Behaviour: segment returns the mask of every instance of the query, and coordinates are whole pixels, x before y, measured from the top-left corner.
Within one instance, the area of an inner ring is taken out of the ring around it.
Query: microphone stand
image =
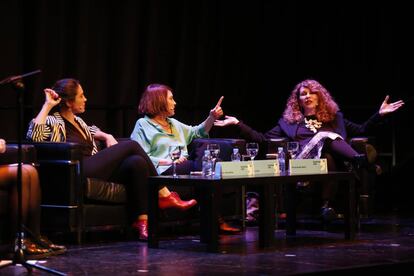
[[[18,114],[17,118],[18,122],[17,135],[18,153],[17,162],[18,160],[17,181],[18,204],[17,221],[17,248],[15,248],[14,256],[12,262],[0,267],[0,269],[7,266],[12,265],[21,265],[26,268],[29,273],[31,273],[33,268],[48,272],[52,274],[59,275],[65,275],[67,274],[55,270],[32,263],[28,263],[24,255],[23,244],[23,239],[22,235],[23,231],[22,214],[22,143],[24,103],[23,99],[24,85],[21,78],[31,75],[42,72],[39,70],[38,70],[22,75],[9,77],[1,81],[0,80],[0,84],[11,84],[13,88],[17,94],[18,110]]]

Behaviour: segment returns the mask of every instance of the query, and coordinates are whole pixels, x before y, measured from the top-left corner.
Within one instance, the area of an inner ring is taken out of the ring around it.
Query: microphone
[[[5,84],[12,83],[16,81],[31,75],[37,74],[41,72],[41,70],[37,70],[24,74],[15,76],[11,76],[4,79],[0,81],[0,85]]]

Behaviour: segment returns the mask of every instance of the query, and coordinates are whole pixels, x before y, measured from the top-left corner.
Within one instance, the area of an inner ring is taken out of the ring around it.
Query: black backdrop
[[[1,55],[0,78],[41,68],[42,74],[26,78],[25,105],[25,124],[37,113],[44,99],[42,88],[51,86],[56,79],[73,76],[81,81],[88,99],[88,110],[82,117],[88,122],[94,122],[104,130],[118,136],[129,136],[137,117],[136,108],[140,95],[146,85],[155,82],[169,84],[175,91],[175,98],[178,103],[176,118],[190,124],[198,123],[204,118],[220,96],[224,94],[223,108],[227,114],[234,114],[263,132],[273,126],[283,109],[288,95],[295,84],[305,78],[316,78],[330,90],[348,118],[360,122],[376,111],[387,93],[395,100],[401,98],[407,101],[404,110],[392,116],[390,124],[381,128],[375,134],[381,150],[390,152],[392,133],[394,129],[397,162],[404,162],[413,155],[413,147],[408,134],[412,125],[411,67],[413,46],[410,8],[396,1],[364,3],[366,1],[237,1],[215,0],[161,1],[157,0],[111,1],[77,1],[47,0],[31,1],[0,1]],[[0,136],[9,139],[16,139],[15,94],[9,87],[1,87],[0,117],[2,121]]]

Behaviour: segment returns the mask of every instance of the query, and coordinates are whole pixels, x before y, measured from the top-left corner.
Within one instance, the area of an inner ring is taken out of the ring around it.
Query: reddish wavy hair
[[[337,104],[327,89],[321,85],[318,81],[310,79],[306,79],[295,86],[295,87],[292,91],[290,96],[287,101],[286,107],[283,113],[284,120],[290,123],[299,123],[304,119],[303,108],[300,106],[299,97],[300,88],[305,87],[313,92],[317,93],[319,99],[318,104],[316,108],[316,117],[318,121],[325,123],[333,121],[339,108]]]

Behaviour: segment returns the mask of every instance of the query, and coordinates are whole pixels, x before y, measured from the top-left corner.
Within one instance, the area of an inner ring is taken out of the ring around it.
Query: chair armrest
[[[77,206],[83,202],[84,186],[85,178],[83,177],[82,166],[82,161],[83,157],[82,152],[82,146],[76,143],[62,142],[32,142],[32,145],[36,148],[38,159],[40,180],[42,184],[42,203],[45,207],[46,205],[67,206]]]
[[[349,140],[350,145],[357,151],[360,153],[364,153],[365,149],[365,146],[368,142],[368,138],[366,137],[354,137]]]
[[[362,154],[366,154],[366,146],[368,143],[368,138],[366,137],[354,137],[350,139],[349,142],[352,147],[355,150],[359,153]]]
[[[375,163],[375,162],[377,158],[377,152],[374,146],[370,144],[370,139],[367,137],[354,137],[349,140],[350,145],[358,152],[358,153],[367,155],[368,161],[371,164]]]
[[[66,143],[60,142],[34,142],[30,144],[32,144],[36,149],[37,153],[37,157],[39,161],[48,160],[82,160],[82,145],[75,143],[64,142]]]
[[[0,165],[17,163],[18,161],[18,144],[7,144],[6,146],[6,150],[4,153],[0,154]],[[25,163],[35,163],[37,160],[36,154],[36,150],[34,146],[29,144],[22,144],[22,162]]]

